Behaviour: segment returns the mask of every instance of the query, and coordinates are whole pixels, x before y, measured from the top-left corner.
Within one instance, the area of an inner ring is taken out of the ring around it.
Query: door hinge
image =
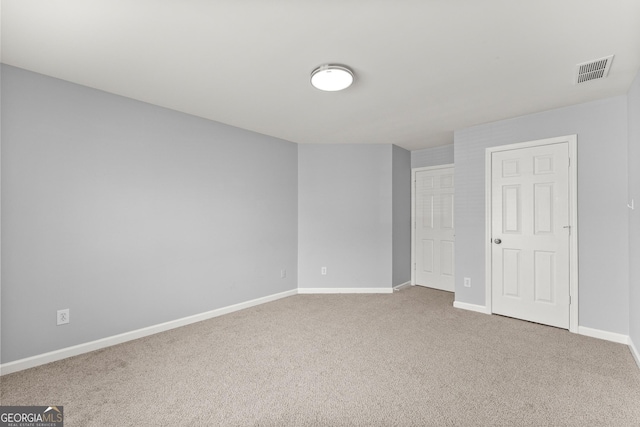
[[[571,294],[569,297],[569,305],[571,305],[572,301]]]
[[[564,229],[568,229],[569,234],[571,234],[571,226],[569,225],[563,226]]]

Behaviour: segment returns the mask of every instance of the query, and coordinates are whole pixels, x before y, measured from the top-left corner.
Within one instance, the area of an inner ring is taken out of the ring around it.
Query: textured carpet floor
[[[415,286],[390,295],[298,295],[156,335],[2,377],[0,387],[2,405],[64,405],[65,426],[470,426],[640,426],[640,372],[627,346],[581,336],[557,329],[498,316],[489,316],[453,308],[451,294]]]

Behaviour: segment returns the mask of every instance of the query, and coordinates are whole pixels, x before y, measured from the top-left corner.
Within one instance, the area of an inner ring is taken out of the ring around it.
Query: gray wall
[[[572,134],[578,134],[579,297],[579,325],[627,335],[629,326],[629,281],[627,185],[627,96],[616,97],[473,127],[455,132],[456,198],[456,300],[477,305],[485,305],[484,266],[485,198],[484,180],[485,148],[507,144]],[[465,288],[462,283],[464,277],[472,278],[472,288]]]
[[[419,150],[411,151],[411,168],[428,167],[454,163],[454,145],[452,144]]]
[[[628,151],[628,200],[634,199],[635,210],[628,210],[629,220],[629,257],[630,261],[629,276],[629,303],[630,323],[629,334],[636,348],[640,350],[640,72],[639,72],[628,94],[628,118],[629,122],[628,131],[629,140]]]
[[[391,288],[392,279],[392,145],[359,144],[349,145],[301,144],[298,148],[298,215],[298,286],[302,288]],[[327,267],[327,275],[321,275],[322,266]]]
[[[392,184],[393,188],[392,199],[393,237],[393,287],[411,281],[411,167],[411,153],[404,149],[394,145],[392,148]]]
[[[120,97],[7,66],[2,66],[2,363],[82,343],[296,288],[297,216],[297,148],[295,144]],[[55,326],[56,309],[70,308],[71,321],[69,325]],[[280,268],[287,268],[287,279],[280,279]]]

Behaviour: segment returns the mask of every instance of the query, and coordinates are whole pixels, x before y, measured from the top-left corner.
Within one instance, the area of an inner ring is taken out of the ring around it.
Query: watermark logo
[[[63,406],[0,406],[0,427],[63,427],[64,421]]]

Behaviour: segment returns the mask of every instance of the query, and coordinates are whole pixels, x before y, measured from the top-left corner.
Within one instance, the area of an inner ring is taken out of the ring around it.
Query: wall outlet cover
[[[68,309],[57,310],[57,325],[59,325],[68,324],[70,320],[70,310]]]

